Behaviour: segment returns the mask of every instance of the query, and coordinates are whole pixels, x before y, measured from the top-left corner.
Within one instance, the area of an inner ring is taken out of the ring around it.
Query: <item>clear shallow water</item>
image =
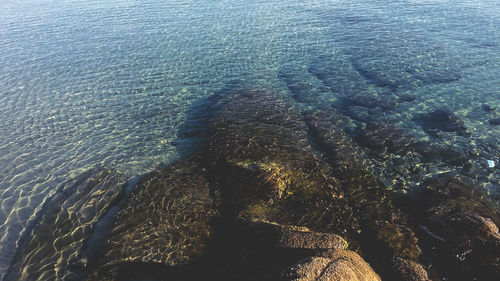
[[[307,84],[315,101],[302,104],[307,107],[340,101],[346,96],[362,93],[380,97],[387,95],[412,95],[417,99],[388,111],[370,113],[412,133],[418,139],[430,139],[414,119],[416,115],[445,105],[464,121],[472,138],[451,137],[448,141],[455,145],[490,147],[490,151],[478,150],[478,163],[489,157],[498,160],[498,128],[487,123],[490,118],[498,118],[498,111],[486,112],[480,106],[485,103],[500,108],[500,8],[497,0],[471,1],[257,1],[251,3],[244,1],[143,1],[34,1],[22,2],[7,0],[0,3],[0,136],[0,276],[5,272],[15,251],[16,242],[42,205],[62,182],[98,164],[114,168],[130,177],[146,173],[160,163],[170,163],[189,147],[177,134],[191,106],[201,99],[228,87],[264,87],[288,95],[290,91],[282,74],[292,74],[295,80]],[[497,170],[482,181],[489,187],[499,182]],[[357,111],[349,116],[355,119]]]

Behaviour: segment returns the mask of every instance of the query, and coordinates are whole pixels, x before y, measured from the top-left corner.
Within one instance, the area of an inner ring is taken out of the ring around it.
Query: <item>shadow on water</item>
[[[185,120],[183,124],[180,128],[177,134],[177,138],[171,143],[175,146],[180,159],[188,157],[199,152],[204,149],[212,137],[212,133],[209,129],[209,120],[223,105],[219,104],[219,100],[228,95],[234,93],[235,89],[244,89],[250,87],[250,83],[246,81],[236,79],[227,82],[225,86],[209,96],[195,101],[187,111]]]

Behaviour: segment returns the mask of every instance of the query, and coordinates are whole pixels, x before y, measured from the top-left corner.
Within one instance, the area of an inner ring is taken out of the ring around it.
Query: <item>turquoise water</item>
[[[15,252],[19,237],[61,183],[96,165],[111,167],[131,178],[154,169],[157,165],[170,163],[190,148],[189,141],[177,135],[191,107],[202,99],[222,90],[233,87],[263,87],[287,95],[293,94],[298,84],[308,91],[297,100],[305,109],[327,104],[337,107],[356,126],[371,119],[381,119],[412,134],[417,141],[433,139],[416,120],[418,114],[446,106],[462,120],[470,133],[470,137],[444,133],[441,140],[458,151],[474,155],[472,172],[477,171],[479,184],[490,190],[497,188],[500,178],[498,170],[485,171],[486,160],[499,161],[499,128],[488,121],[500,117],[500,6],[497,0],[454,1],[438,0],[370,1],[366,0],[256,1],[173,1],[89,0],[56,1],[44,0],[22,1],[5,0],[0,3],[0,200],[0,277],[5,273]],[[413,97],[408,101],[386,111],[375,105],[368,111],[346,98],[358,94],[368,95],[379,101]],[[436,165],[436,174],[451,167]],[[485,103],[494,110],[484,111]]]

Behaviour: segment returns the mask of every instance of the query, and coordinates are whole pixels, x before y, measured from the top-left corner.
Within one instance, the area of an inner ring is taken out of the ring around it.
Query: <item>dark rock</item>
[[[496,226],[500,221],[500,215],[498,203],[491,200],[482,189],[471,184],[466,178],[457,176],[443,176],[431,182],[419,192],[414,202],[413,213],[418,222],[426,231],[424,237],[424,256],[431,261],[442,278],[476,280],[495,280],[500,279],[500,241]]]
[[[495,119],[491,119],[487,122],[489,122],[489,124],[494,125],[500,125],[500,118],[493,118]]]
[[[332,263],[325,269],[328,276],[350,276],[351,272],[357,272],[360,258],[349,255],[336,259],[332,249],[346,248],[344,237],[386,275],[391,275],[393,259],[399,257],[417,262],[420,250],[417,240],[404,214],[393,205],[376,177],[359,164],[354,143],[339,123],[323,125],[320,114],[311,116],[306,123],[294,105],[277,94],[261,89],[241,90],[214,100],[216,109],[208,121],[207,133],[211,137],[204,150],[197,155],[180,161],[165,170],[156,171],[142,180],[136,187],[125,208],[121,211],[107,244],[102,262],[88,280],[117,280],[127,272],[127,264],[136,266],[136,279],[151,278],[146,265],[153,265],[163,279],[179,279],[177,272],[192,272],[179,280],[197,280],[201,278],[216,280],[277,280],[283,270],[308,257],[315,256],[327,257]],[[315,152],[323,145],[328,156],[328,163]]]
[[[398,95],[398,102],[412,102],[416,100],[416,97],[414,95],[406,94],[402,94]]]
[[[430,130],[436,129],[447,132],[455,132],[460,135],[467,137],[471,135],[468,133],[464,124],[451,110],[445,108],[441,108],[436,110],[421,117],[421,121],[424,128],[429,131]]]
[[[386,110],[395,108],[396,104],[397,104],[394,97],[368,95],[364,94],[356,94],[347,97],[348,101],[352,104],[366,107],[371,108],[379,107]]]
[[[42,213],[29,233],[22,238],[12,264],[4,280],[64,280],[81,277],[87,264],[88,257],[85,256],[84,247],[94,230],[97,222],[106,212],[111,204],[118,198],[125,182],[122,176],[104,168],[89,170],[76,178],[68,181],[50,198]]]
[[[207,123],[211,138],[205,150],[198,155],[178,162],[165,170],[156,171],[142,180],[136,187],[126,206],[120,213],[106,247],[106,253],[99,267],[88,280],[117,280],[126,270],[126,264],[155,264],[164,266],[157,269],[171,277],[171,271],[186,268],[199,273],[191,277],[195,279],[201,276],[219,280],[273,280],[286,267],[324,248],[345,247],[345,241],[334,233],[342,233],[343,227],[349,226],[348,219],[351,214],[339,183],[331,174],[329,166],[315,155],[308,142],[307,128],[300,115],[289,102],[285,101],[275,94],[264,90],[255,89],[240,91],[220,98],[214,106],[220,108]],[[135,275],[141,278],[147,277],[146,267],[139,266]]]
[[[283,280],[293,280],[308,281],[321,280],[350,281],[354,280],[365,281],[374,281],[381,280],[379,276],[375,273],[368,263],[365,262],[359,255],[354,252],[346,250],[336,250],[328,257],[313,257],[303,261],[287,270],[283,275]]]
[[[427,271],[419,264],[413,261],[400,258],[397,258],[394,265],[395,270],[398,274],[398,280],[403,281],[428,281],[430,280],[428,276]]]
[[[441,159],[442,161],[451,165],[455,165],[456,166],[464,164],[468,160],[465,154],[461,152],[451,149],[445,149],[441,154]]]
[[[423,157],[424,162],[430,162],[441,159],[441,155],[444,149],[442,147],[435,143],[431,142],[416,142],[414,146],[415,150],[420,153]]]
[[[402,130],[383,122],[374,122],[369,124],[363,129],[359,129],[355,137],[356,141],[363,146],[378,150],[386,150],[393,153],[402,153],[410,151],[411,147],[414,142],[414,138]]]
[[[373,253],[373,257],[378,256],[382,253],[388,257],[395,258],[399,257],[416,261],[421,252],[420,246],[413,230],[408,225],[408,219],[399,209],[394,206],[388,197],[383,185],[377,178],[364,167],[369,161],[364,154],[343,131],[342,118],[330,112],[316,111],[306,119],[314,135],[314,140],[327,156],[329,162],[333,169],[333,175],[341,182],[346,194],[361,235],[357,237],[362,249],[368,254]],[[371,259],[367,258],[378,269],[382,269],[392,264],[392,259],[388,260],[377,258]],[[392,273],[382,271],[378,274],[391,275]]]
[[[207,159],[213,159],[207,168],[220,188],[224,198],[225,213],[229,216],[249,220],[257,219],[271,221],[279,223],[310,227],[316,230],[341,231],[345,228],[350,209],[347,205],[340,182],[332,176],[329,165],[315,155],[308,141],[307,127],[298,111],[292,105],[275,94],[264,90],[249,90],[238,92],[227,98],[220,101],[224,105],[223,110],[214,115],[211,124],[213,135],[207,154]]]
[[[496,108],[490,105],[486,104],[482,104],[481,107],[483,111],[490,112],[494,111]]]
[[[110,235],[105,255],[106,263],[113,263],[124,261],[157,262],[172,266],[188,263],[202,255],[213,232],[212,224],[218,214],[211,192],[206,179],[199,164],[199,159],[193,157],[177,163],[171,167],[153,172],[141,180],[135,187],[126,205],[119,213],[115,226]]]

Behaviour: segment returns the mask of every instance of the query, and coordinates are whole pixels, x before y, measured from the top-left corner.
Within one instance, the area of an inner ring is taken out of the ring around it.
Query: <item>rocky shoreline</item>
[[[54,199],[31,232],[31,236],[23,241],[5,280],[305,280],[500,280],[500,205],[463,172],[436,173],[431,177],[425,177],[425,167],[418,170],[417,154],[423,156],[432,146],[415,142],[412,136],[386,123],[367,121],[366,126],[349,128],[347,120],[330,105],[300,111],[295,103],[309,101],[294,87],[294,98],[288,100],[266,89],[247,89],[221,94],[207,101],[206,116],[198,126],[204,130],[198,138],[205,140],[194,153],[143,177],[122,204],[99,254],[85,255],[96,221],[123,196],[123,184],[114,173],[98,173],[95,181],[77,181],[62,191],[60,200]],[[468,134],[462,123],[447,110],[438,110],[422,117],[425,130],[453,131],[463,137]],[[404,183],[418,182],[418,188],[405,193],[387,187],[386,178]],[[400,156],[402,167],[408,162],[412,165],[397,171],[398,165],[376,154],[381,151]],[[76,206],[92,206],[93,212],[78,214],[71,211],[82,208]],[[447,158],[450,166],[461,162],[451,155]],[[431,120],[447,120],[444,125]],[[84,187],[87,192],[73,192]],[[72,227],[59,227],[60,222]],[[448,156],[439,154],[440,160]],[[438,152],[430,151],[429,157]]]

